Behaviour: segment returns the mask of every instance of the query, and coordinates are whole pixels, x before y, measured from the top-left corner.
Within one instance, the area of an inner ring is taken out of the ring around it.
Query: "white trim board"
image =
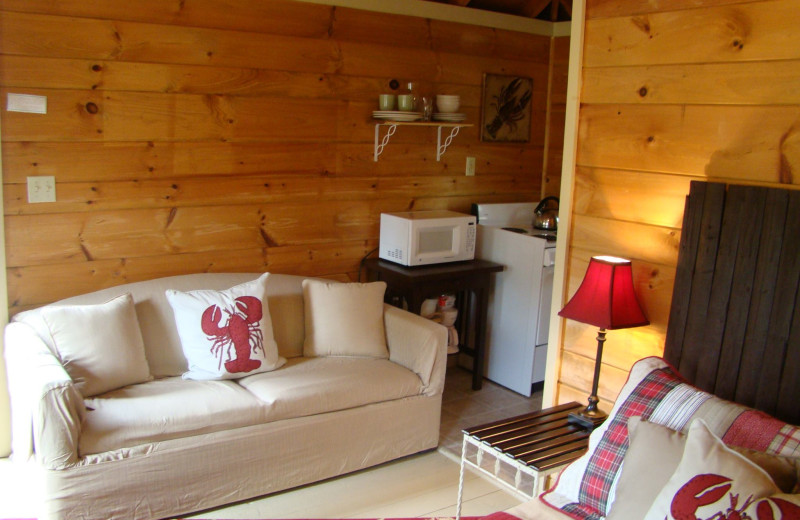
[[[10,406],[4,359],[4,348],[2,336],[0,336],[0,457],[8,456],[10,452]],[[0,328],[4,328],[8,321],[8,299],[4,223],[4,212],[0,211]],[[3,183],[0,181],[0,210],[3,207]],[[2,180],[3,168],[2,159],[0,155],[0,180]],[[2,146],[2,141],[0,141],[0,149]]]
[[[545,408],[556,405],[558,398],[558,386],[565,320],[557,315],[567,301],[567,267],[568,249],[571,238],[571,217],[574,193],[574,182],[578,135],[584,35],[585,22],[584,17],[586,0],[574,0],[570,48],[564,139],[559,200],[559,219],[551,311],[545,383],[542,406]]]

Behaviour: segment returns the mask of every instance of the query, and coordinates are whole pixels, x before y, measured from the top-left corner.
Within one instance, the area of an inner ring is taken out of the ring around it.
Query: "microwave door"
[[[459,239],[456,226],[440,226],[438,227],[422,227],[418,230],[416,254],[419,259],[422,260],[434,258],[439,259],[452,257],[456,255],[459,247]]]

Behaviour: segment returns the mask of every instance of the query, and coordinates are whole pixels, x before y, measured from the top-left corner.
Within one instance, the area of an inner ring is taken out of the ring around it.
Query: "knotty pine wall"
[[[3,100],[8,92],[47,95],[48,115],[2,112],[2,150],[9,304],[11,313],[86,291],[159,276],[206,271],[268,271],[355,280],[360,259],[377,245],[380,212],[445,208],[465,212],[473,202],[538,200],[545,189],[558,191],[558,162],[544,163],[547,127],[563,134],[564,78],[548,90],[551,37],[434,20],[283,0],[139,0],[135,2],[88,0],[0,0],[0,84]],[[371,113],[391,79],[414,80],[431,93],[459,93],[469,122],[478,123],[483,73],[516,74],[534,78],[532,140],[525,144],[483,144],[475,127],[462,130],[440,163],[435,160],[436,132],[433,128],[399,128],[377,163],[372,161],[374,129]],[[26,176],[55,175],[58,201],[54,203],[26,203]],[[477,158],[477,176],[464,177],[465,157]],[[548,91],[553,109],[548,119]],[[547,146],[559,146],[557,135]]]
[[[546,115],[545,156],[543,163],[543,179],[544,185],[543,196],[560,196],[561,180],[561,172],[563,156],[567,86],[568,82],[570,41],[570,36],[555,37],[551,40],[550,77],[550,91],[547,106],[549,110]]]
[[[608,332],[599,391],[604,409],[609,410],[635,359],[662,353],[674,278],[684,201],[693,178],[786,187],[800,185],[800,30],[800,3],[796,0],[751,1],[716,0],[587,0],[580,106],[571,235],[568,254],[568,298],[577,290],[592,254],[612,254],[632,258],[638,293],[652,323],[648,327]],[[566,320],[561,355],[557,401],[585,400],[590,390],[596,347],[596,329]]]

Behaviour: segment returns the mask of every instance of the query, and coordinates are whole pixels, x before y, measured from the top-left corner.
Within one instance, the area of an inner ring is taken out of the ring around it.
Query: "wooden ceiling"
[[[567,21],[571,20],[572,0],[427,0],[435,2],[483,10],[496,12],[549,21]]]

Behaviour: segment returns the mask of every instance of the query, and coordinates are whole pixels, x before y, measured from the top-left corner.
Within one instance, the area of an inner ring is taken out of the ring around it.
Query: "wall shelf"
[[[388,143],[391,137],[395,133],[398,126],[414,126],[437,127],[437,147],[436,160],[439,161],[461,128],[474,126],[473,124],[459,123],[431,122],[410,122],[386,121],[375,124],[374,153],[374,161],[377,162],[379,157]],[[442,141],[442,128],[450,128],[450,134]],[[381,138],[379,129],[383,126],[388,127],[386,134]]]

